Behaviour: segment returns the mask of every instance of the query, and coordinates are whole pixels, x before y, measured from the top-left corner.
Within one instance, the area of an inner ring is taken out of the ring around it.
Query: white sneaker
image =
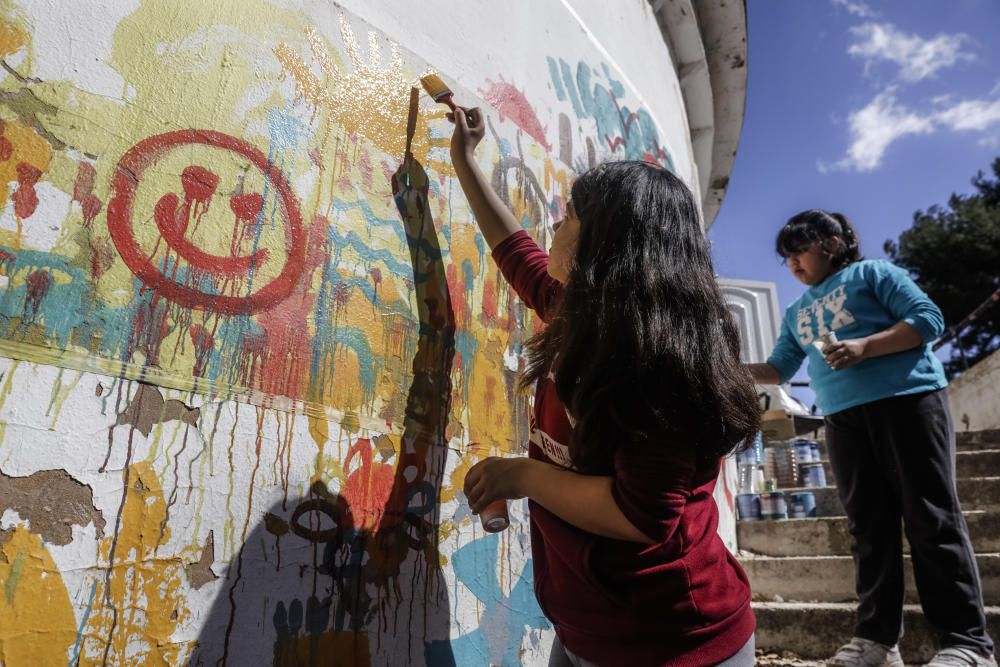
[[[889,646],[870,640],[854,636],[850,641],[839,649],[835,656],[827,660],[825,664],[832,667],[905,667],[897,646]]]
[[[995,659],[992,655],[984,655],[970,648],[964,647],[949,647],[943,649],[936,654],[930,662],[926,663],[926,667],[976,667],[980,666],[997,667],[997,663]]]

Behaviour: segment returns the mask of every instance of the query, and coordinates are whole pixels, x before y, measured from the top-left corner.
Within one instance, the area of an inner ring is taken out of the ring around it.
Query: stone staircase
[[[811,490],[817,499],[817,518],[739,522],[736,527],[740,561],[747,573],[754,593],[754,609],[758,619],[757,639],[758,653],[769,654],[777,660],[760,660],[759,664],[804,664],[831,656],[852,634],[856,602],[853,562],[850,554],[851,540],[834,486]],[[1000,430],[958,433],[957,469],[958,489],[980,569],[990,634],[996,640],[1000,639]],[[908,665],[929,661],[936,650],[929,627],[922,616],[908,554],[905,563],[907,572],[902,653]]]

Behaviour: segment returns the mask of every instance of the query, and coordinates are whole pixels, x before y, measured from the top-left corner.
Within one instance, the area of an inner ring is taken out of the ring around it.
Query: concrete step
[[[964,431],[956,432],[956,441],[958,451],[974,451],[984,449],[1000,449],[1000,429],[995,429],[991,430],[971,431]]]
[[[856,606],[852,603],[785,603],[761,602],[753,605],[757,620],[756,644],[764,653],[774,651],[779,654],[784,650],[788,650],[805,659],[821,660],[832,656],[840,646],[847,642],[853,633]],[[931,630],[918,606],[906,605],[904,609],[904,636],[900,644],[901,655],[907,664],[923,663],[931,659],[936,651]],[[1000,607],[987,607],[987,628],[992,637],[1000,636]]]
[[[1000,477],[971,477],[957,479],[957,487],[963,510],[982,510],[996,508],[1000,508]],[[844,516],[845,513],[838,497],[836,487],[831,485],[817,488],[800,488],[784,489],[787,497],[796,492],[812,492],[816,498],[817,516]]]
[[[956,475],[958,479],[978,477],[987,477],[1000,476],[1000,448],[995,449],[983,449],[968,451],[957,451],[956,456]],[[829,459],[822,459],[827,485],[835,485],[836,482]]]
[[[970,431],[960,431],[956,432],[956,444],[958,452],[968,452],[984,450],[995,450],[1000,449],[1000,429],[992,430]],[[821,438],[816,440],[819,446],[820,453],[823,460],[828,460],[829,457],[825,440]]]
[[[737,543],[740,549],[752,553],[776,557],[850,555],[851,539],[847,529],[847,517],[823,517],[819,518],[754,521],[737,521]],[[974,550],[978,553],[1000,553],[1000,511],[964,511],[972,539]],[[908,546],[904,541],[904,549],[908,551]]]
[[[739,560],[749,578],[755,601],[794,601],[851,602],[856,601],[853,559],[849,556],[784,557],[779,558],[741,554]],[[982,553],[976,555],[983,588],[984,601],[988,605],[1000,605],[1000,553]],[[911,558],[906,555],[904,562],[906,581],[905,601],[910,605],[920,602],[913,578]]]
[[[978,477],[1000,476],[1000,449],[986,449],[982,450],[957,452],[956,459],[956,478]]]

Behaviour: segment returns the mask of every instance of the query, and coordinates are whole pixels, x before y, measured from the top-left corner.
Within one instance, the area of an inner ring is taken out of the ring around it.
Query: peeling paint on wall
[[[448,163],[449,126],[440,108],[423,97],[409,138],[410,85],[430,65],[449,75],[447,64],[423,61],[419,42],[398,44],[332,3],[237,0],[179,5],[165,0],[112,0],[97,13],[86,4],[39,0],[0,1],[0,517],[0,662],[6,666],[46,664],[422,664],[544,664],[552,632],[533,599],[526,502],[511,503],[512,529],[485,536],[461,492],[463,475],[480,456],[523,452],[530,399],[515,388],[523,341],[540,327],[498,275]],[[527,230],[546,245],[551,221],[562,215],[575,172],[608,157],[636,157],[674,164],[651,111],[640,107],[583,38],[530,45],[526,68],[485,70],[454,88],[460,100],[485,107],[490,139],[480,153],[481,166]]]

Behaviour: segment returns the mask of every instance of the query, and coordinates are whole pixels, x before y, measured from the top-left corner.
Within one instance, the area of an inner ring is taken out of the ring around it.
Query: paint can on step
[[[759,520],[762,518],[761,509],[761,494],[755,493],[746,493],[736,495],[738,515],[739,520]]]
[[[787,504],[785,494],[781,491],[773,491],[761,495],[761,509],[762,519],[768,519],[775,520],[788,518]]]
[[[801,466],[801,481],[802,485],[808,488],[817,488],[826,486],[825,470],[822,462],[813,462]]]
[[[818,452],[818,448],[813,441],[802,438],[792,440],[791,444],[795,452],[797,461],[800,465],[805,463],[809,463],[817,459],[814,458],[814,449]]]
[[[790,498],[791,504],[789,514],[790,518],[807,518],[816,516],[816,504],[815,495],[811,492],[797,492],[791,494]]]

